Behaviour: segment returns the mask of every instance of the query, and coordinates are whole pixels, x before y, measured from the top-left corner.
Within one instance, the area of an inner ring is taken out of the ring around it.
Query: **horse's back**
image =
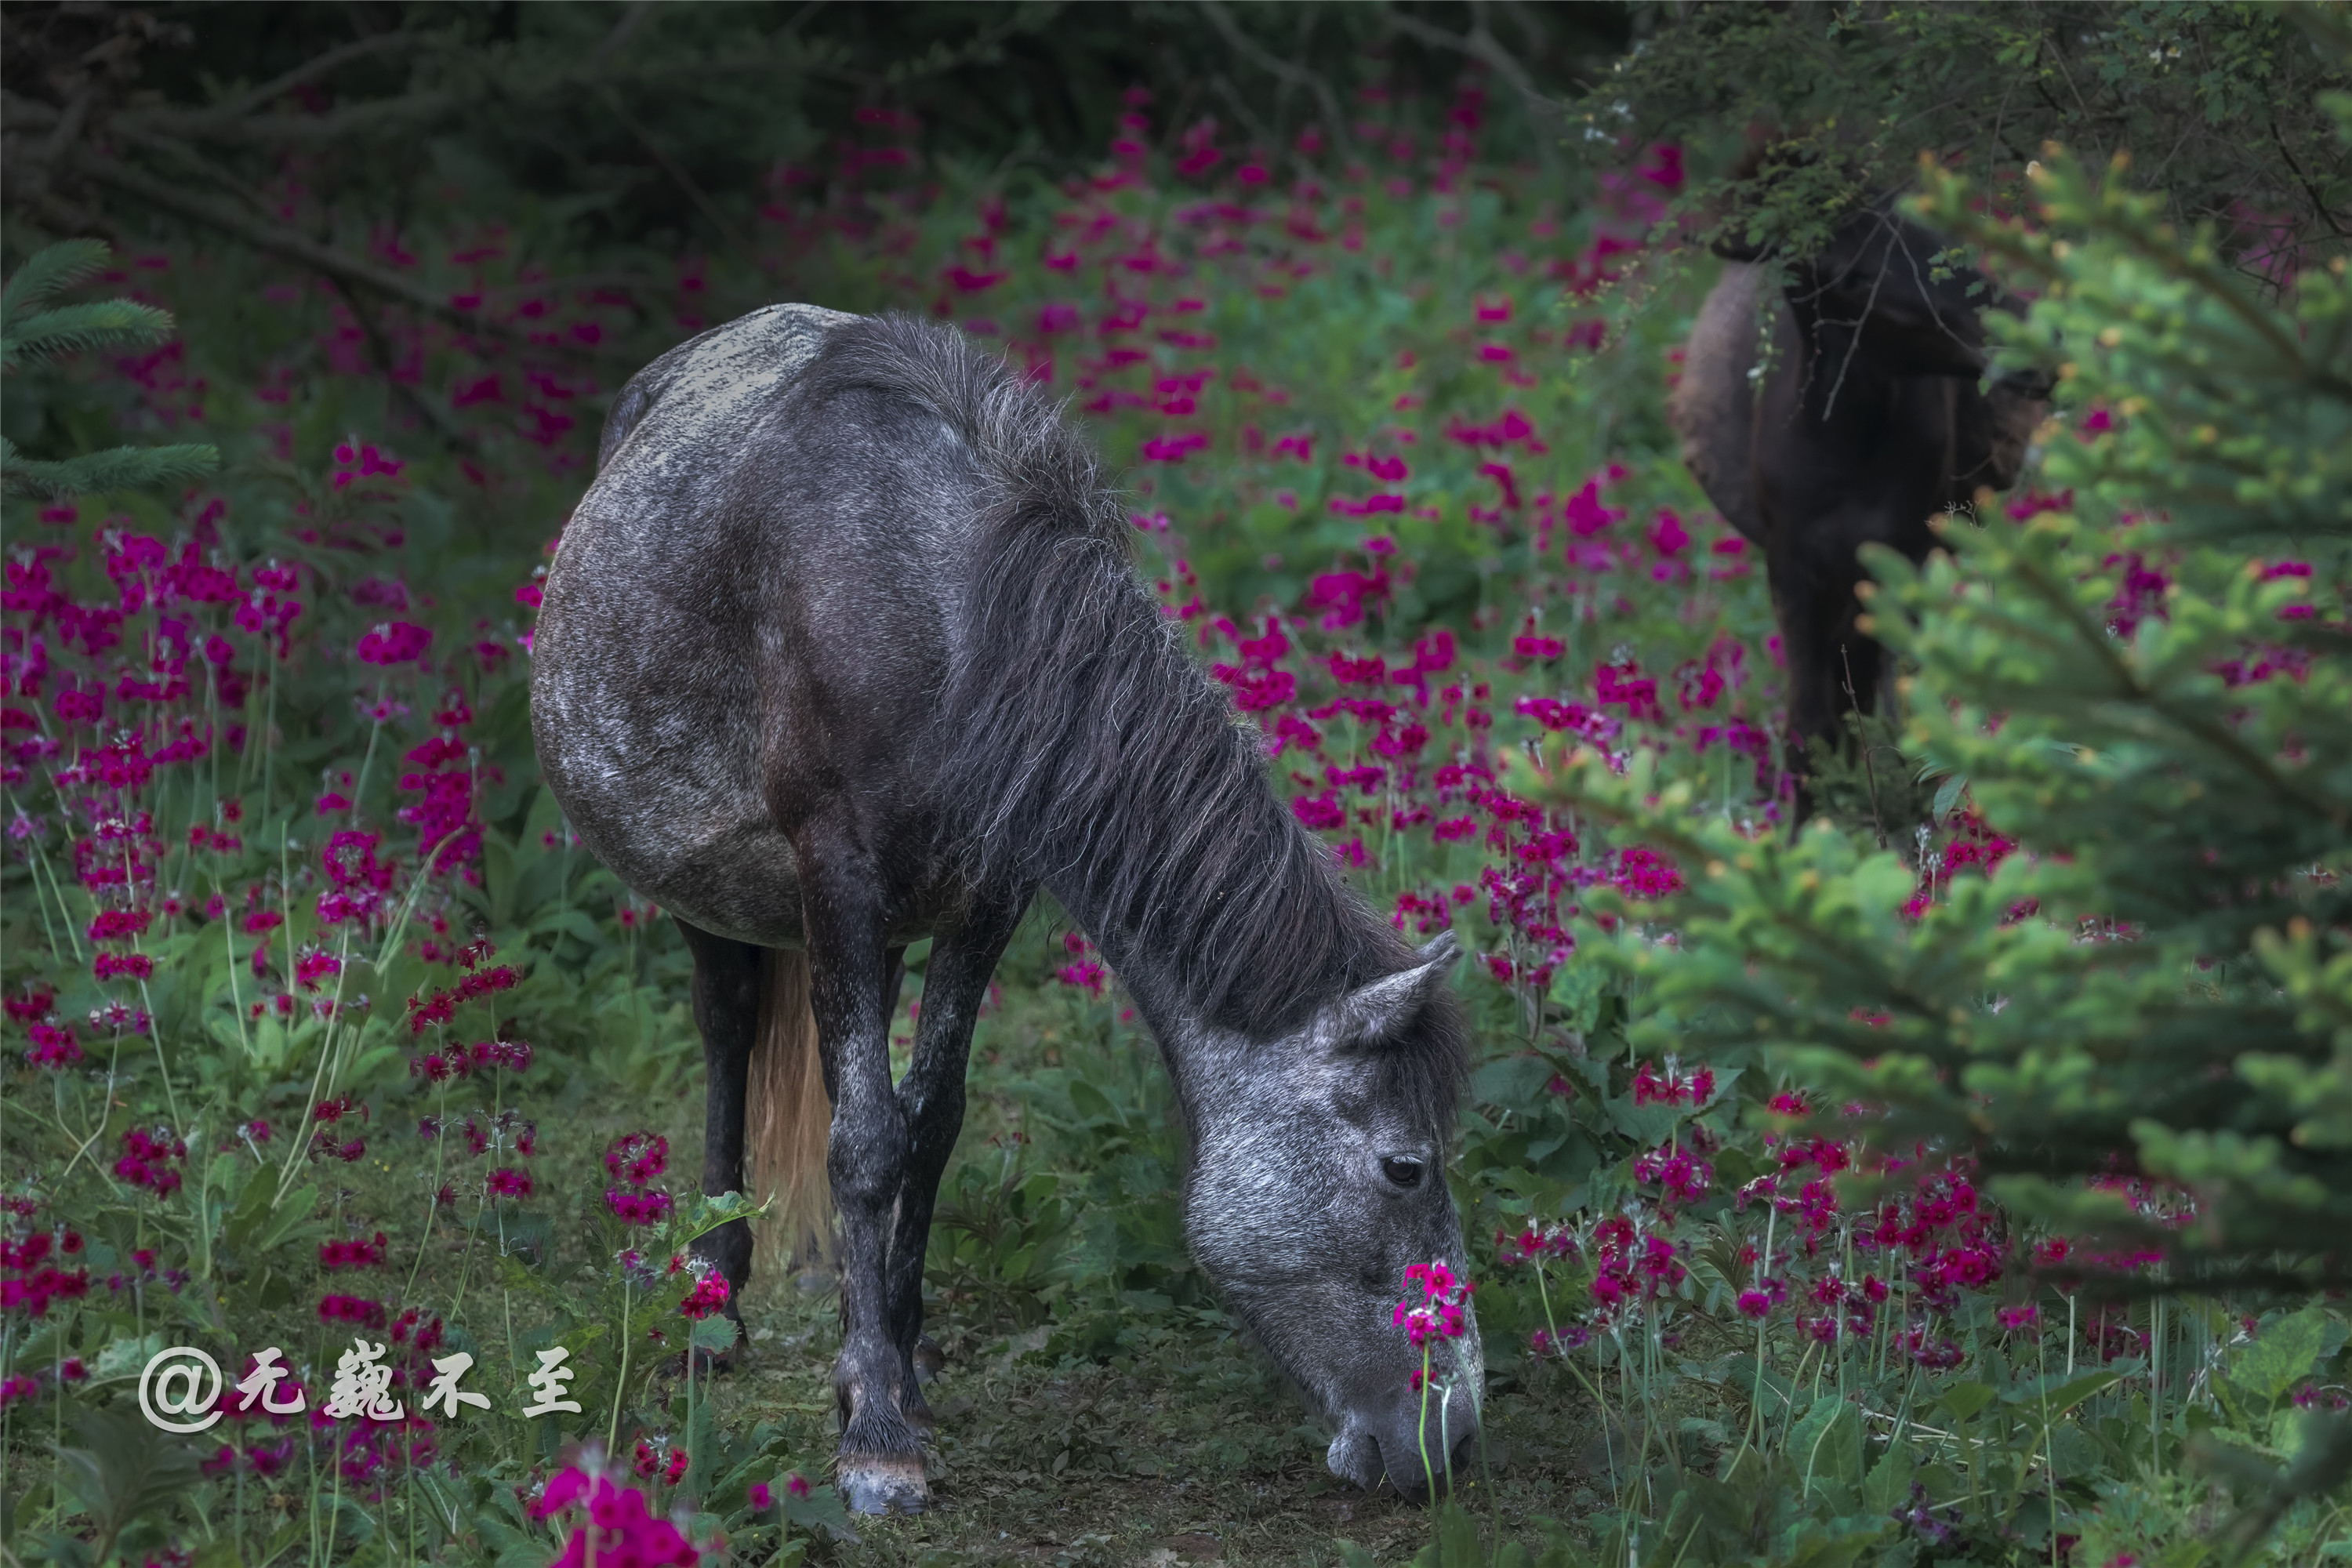
[[[793,386],[833,330],[856,318],[805,306],[775,305],[699,335],[647,364],[615,400],[600,444],[599,476],[569,521],[549,577],[534,647],[532,715],[541,770],[585,844],[631,888],[706,930],[767,946],[799,943],[800,903],[793,851],[769,809],[768,709],[760,644],[773,621],[774,509],[761,504],[752,455],[772,442]]]

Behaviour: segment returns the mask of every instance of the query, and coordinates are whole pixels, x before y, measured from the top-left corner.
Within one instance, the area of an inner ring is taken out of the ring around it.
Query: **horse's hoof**
[[[852,1511],[870,1515],[885,1515],[894,1512],[919,1514],[927,1508],[929,1493],[923,1463],[919,1456],[843,1456],[838,1464],[836,1484],[846,1507]]]

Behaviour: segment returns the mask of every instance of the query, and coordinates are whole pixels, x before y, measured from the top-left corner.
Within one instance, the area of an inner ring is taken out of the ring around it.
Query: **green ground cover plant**
[[[64,309],[169,309],[181,336],[20,363],[18,285],[75,258],[11,255],[6,426],[37,469],[6,510],[5,1338],[0,1338],[1,1542],[22,1560],[94,1562],[1283,1562],[2325,1563],[2347,1540],[2345,1121],[2352,965],[2344,950],[2347,350],[2340,247],[2267,292],[2230,277],[2213,247],[2053,150],[2014,217],[1927,175],[1932,217],[2040,298],[2009,352],[2069,366],[2027,485],[1952,524],[1949,561],[1880,563],[1879,631],[1912,662],[1892,787],[1825,791],[1846,806],[1792,841],[1762,563],[1706,510],[1661,413],[1708,261],[1672,241],[1694,180],[1678,142],[1629,142],[1580,184],[1497,145],[1496,80],[1474,74],[1432,102],[1377,85],[1281,141],[1131,91],[1106,153],[1071,178],[929,158],[903,110],[863,111],[806,195],[780,175],[740,247],[630,258],[635,276],[591,278],[559,216],[444,205],[393,226],[361,220],[281,164],[268,199],[405,283],[403,305],[253,253],[166,238],[123,246]],[[1148,1040],[1084,937],[1042,909],[1010,952],[975,1051],[974,1107],[931,1241],[940,1511],[853,1524],[825,1487],[835,1321],[823,1280],[761,1262],[741,1344],[686,1244],[745,1205],[695,1194],[700,1076],[675,934],[574,845],[532,772],[526,694],[535,574],[588,473],[598,401],[651,352],[768,297],[948,316],[1064,394],[1129,480],[1139,563],[1265,743],[1272,777],[1407,932],[1461,931],[1481,1052],[1454,1166],[1489,1359],[1487,1455],[1434,1521],[1320,1475],[1320,1435],[1189,1266],[1178,1218],[1182,1139]],[[218,1361],[230,1415],[182,1436],[135,1414],[147,1358],[185,1343]],[[84,455],[202,438],[219,474],[89,473]],[[578,1411],[524,1416],[558,1346]],[[425,1401],[454,1359],[488,1407]]]

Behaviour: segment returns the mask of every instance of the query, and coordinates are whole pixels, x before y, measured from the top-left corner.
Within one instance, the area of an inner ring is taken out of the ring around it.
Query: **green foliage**
[[[58,291],[90,278],[103,267],[110,251],[97,240],[78,240],[47,247],[29,258],[0,289],[0,368],[14,369],[22,362],[41,363],[88,350],[144,346],[169,339],[174,328],[168,312],[120,299],[42,309]],[[189,444],[142,448],[118,447],[58,460],[21,459],[12,440],[0,437],[0,484],[9,495],[68,496],[88,492],[104,493],[178,483],[212,472],[218,467],[218,452],[212,446]]]
[[[2287,541],[2342,543],[2352,525],[2352,289],[2343,255],[2303,268],[2284,299],[2273,302],[2225,264],[2210,225],[2185,235],[2166,221],[2161,198],[2135,193],[2124,182],[2131,161],[2119,155],[2101,181],[2073,158],[2054,153],[2031,180],[2045,227],[1993,221],[1979,212],[1967,182],[1930,176],[1922,214],[1983,248],[2015,283],[2039,291],[2035,307],[2022,321],[2000,317],[1992,325],[2016,359],[2059,366],[2070,408],[2110,411],[2113,426],[2090,441],[2053,446],[2047,475],[2108,520],[2144,510],[2165,520],[2167,544],[2251,547]],[[2336,157],[2352,149],[2352,134],[2337,133]]]
[[[2214,263],[2210,233],[2182,238],[2156,221],[2157,203],[2094,181],[2055,153],[2036,174],[2042,233],[1977,214],[1961,182],[1930,175],[1926,214],[2039,273],[2041,295],[2009,340],[2026,353],[2066,354],[2060,416],[2044,473],[2073,491],[1944,530],[1948,549],[1921,568],[1875,551],[1874,629],[1908,664],[1909,750],[1958,779],[2006,858],[1946,879],[1822,823],[1791,840],[1745,834],[1707,811],[1694,786],[1638,760],[1623,777],[1580,758],[1558,787],[1563,797],[1669,848],[1692,875],[1685,892],[1652,908],[1594,899],[1629,921],[1604,958],[1643,989],[1635,1043],[1725,1059],[1757,1051],[1830,1101],[1874,1107],[1867,1121],[1816,1113],[1811,1123],[1906,1159],[1966,1157],[2017,1225],[2075,1238],[2060,1277],[2104,1292],[2339,1287],[2352,1279],[2352,1148],[2342,1110],[2352,1095],[2352,914],[2342,879],[2352,843],[2352,688],[2336,594],[2352,575],[2345,547],[2352,480],[2338,451],[2352,392],[2341,258],[2269,303]],[[2342,1488],[2352,1457],[2345,1416],[2281,1405],[2340,1349],[2342,1322],[2315,1306],[2267,1323],[2202,1401],[2163,1421],[2247,1508],[2243,1542]],[[2163,1261],[2154,1278],[2116,1272],[2118,1257]]]
[[[1861,202],[1909,183],[1922,153],[2010,201],[2046,141],[2067,142],[2096,164],[2126,149],[2138,153],[2176,222],[2216,224],[2221,257],[2273,284],[2302,246],[2320,258],[2343,253],[2352,225],[2352,182],[2334,144],[2329,100],[2351,84],[2343,47],[2352,24],[2341,4],[2295,6],[2147,0],[1923,5],[1894,0],[1847,0],[1814,8],[1724,5],[1692,7],[1656,28],[1578,104],[1589,140],[1607,143],[1620,135],[1691,141],[1706,174],[1690,195],[1727,243],[1805,254]]]
[[[82,1446],[58,1448],[64,1479],[92,1521],[96,1539],[87,1543],[53,1537],[47,1544],[51,1562],[103,1563],[138,1523],[162,1512],[164,1505],[192,1487],[198,1479],[195,1455],[187,1445],[127,1412],[83,1411],[74,1423]],[[163,1539],[160,1529],[149,1529],[146,1542],[157,1544]]]

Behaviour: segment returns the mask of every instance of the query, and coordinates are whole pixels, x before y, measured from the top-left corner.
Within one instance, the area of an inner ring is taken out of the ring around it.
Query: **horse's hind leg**
[[[748,1067],[757,1037],[760,1016],[761,950],[756,946],[712,935],[682,921],[678,923],[696,961],[691,993],[694,1018],[704,1043],[707,1073],[706,1134],[702,1190],[708,1195],[748,1191],[744,1166]],[[748,1223],[736,1219],[696,1240],[693,1250],[710,1259],[726,1280],[730,1293],[725,1311],[741,1326],[740,1300],[750,1273],[752,1241]]]
[[[956,930],[938,936],[925,977],[920,1018],[913,1062],[896,1091],[908,1130],[909,1147],[890,1240],[887,1274],[888,1320],[891,1338],[902,1359],[902,1410],[914,1423],[929,1426],[932,1419],[915,1376],[912,1358],[923,1327],[922,1286],[925,1254],[940,1180],[957,1141],[965,1110],[966,1066],[975,1022],[997,964],[1030,900],[1029,889],[1010,897],[977,895]]]
[[[889,971],[878,870],[852,831],[820,818],[793,835],[820,1050],[834,1108],[826,1167],[842,1227],[841,1289],[845,1340],[834,1380],[843,1426],[836,1479],[847,1505],[862,1512],[919,1511],[928,1500],[919,1435],[903,1411],[908,1379],[904,1358],[890,1336],[886,1280],[893,1209],[898,1199],[909,1143],[907,1121],[890,1079],[886,990]]]

